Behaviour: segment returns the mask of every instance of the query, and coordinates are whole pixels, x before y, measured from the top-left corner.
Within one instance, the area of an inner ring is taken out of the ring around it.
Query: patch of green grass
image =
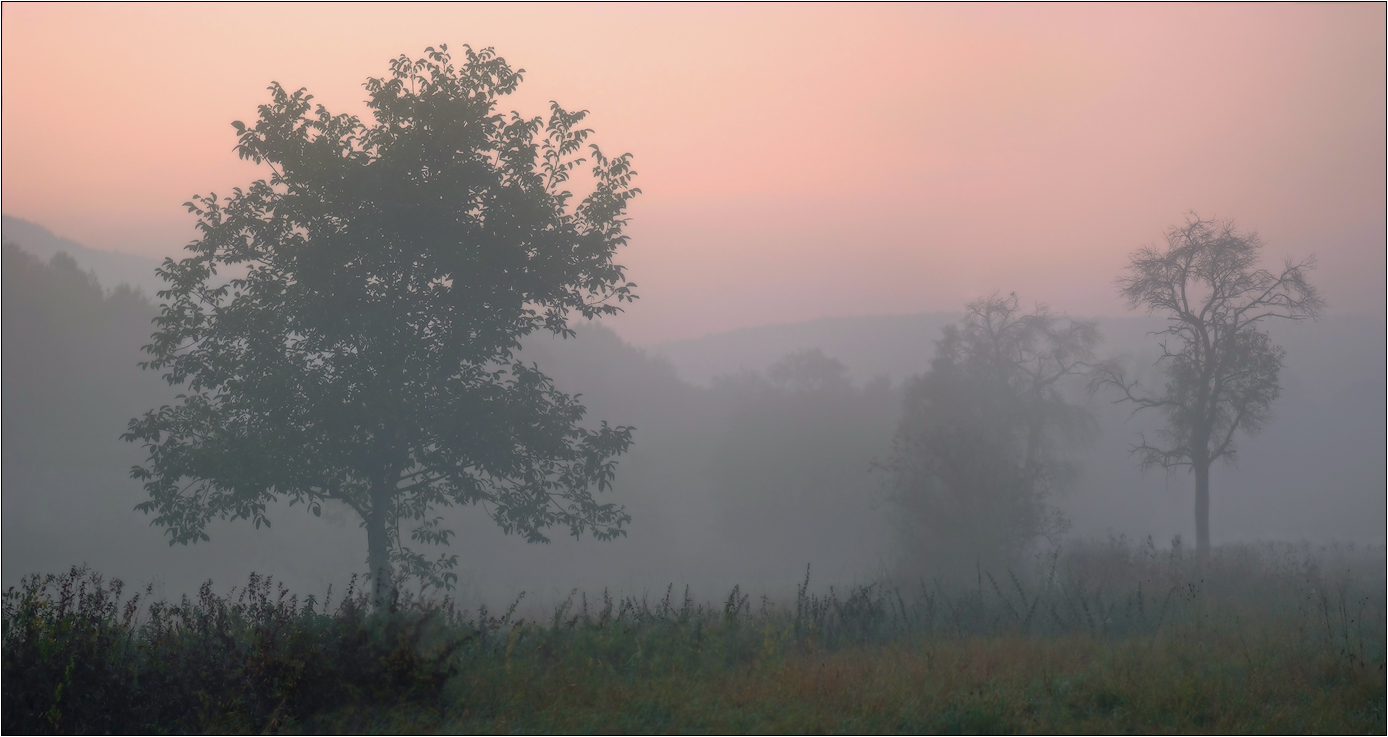
[[[1085,635],[1053,639],[983,637],[913,645],[902,643],[825,653],[799,653],[777,662],[756,662],[714,674],[667,673],[639,681],[618,678],[598,667],[563,672],[528,670],[512,676],[525,680],[494,701],[458,702],[463,710],[412,726],[430,731],[495,733],[586,732],[659,733],[929,733],[952,734],[1165,732],[1364,733],[1382,731],[1383,669],[1354,666],[1294,649],[1259,651],[1250,664],[1226,668],[1230,659],[1241,658],[1237,639],[1223,635],[1111,642]],[[305,729],[333,729],[331,720],[301,725]],[[493,674],[471,673],[458,678],[488,680]],[[1325,686],[1326,670],[1336,671],[1335,685]]]
[[[736,587],[722,604],[707,606],[669,590],[661,600],[575,596],[538,621],[515,613],[461,612],[449,602],[398,601],[388,611],[373,611],[355,594],[328,608],[255,579],[235,597],[217,597],[206,586],[198,597],[171,603],[121,597],[120,586],[78,569],[64,576],[30,579],[4,596],[3,725],[6,732],[147,732],[802,733],[1383,733],[1385,728],[1384,590],[1381,574],[1283,550],[1229,550],[1208,561],[1121,545],[1075,551],[1035,575],[991,577],[979,571],[970,584],[885,584],[816,593],[804,582],[793,600],[757,602]]]

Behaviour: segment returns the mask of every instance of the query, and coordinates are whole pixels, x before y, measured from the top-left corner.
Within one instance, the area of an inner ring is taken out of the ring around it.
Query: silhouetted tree
[[[415,61],[403,56],[392,62],[390,76],[365,82],[374,123],[330,113],[303,90],[290,93],[275,83],[254,127],[236,121],[239,157],[270,165],[272,176],[221,200],[212,194],[187,203],[202,232],[182,261],[166,260],[159,272],[167,284],[145,366],[185,389],[178,401],[131,421],[126,439],[146,445],[148,462],[133,469],[150,496],[139,508],[154,513],[174,544],[207,540],[206,526],[213,517],[268,524],[266,503],[283,498],[319,514],[323,500],[338,500],[358,512],[367,531],[369,569],[377,602],[385,596],[395,569],[438,585],[451,585],[456,555],[428,559],[405,543],[447,544],[453,534],[435,513],[439,507],[480,503],[504,531],[541,542],[554,524],[604,539],[624,534],[625,511],[593,497],[614,479],[616,457],[631,446],[630,427],[582,427],[585,409],[576,397],[560,392],[538,368],[514,359],[520,338],[539,329],[570,337],[569,317],[612,314],[634,294],[613,254],[624,243],[627,203],[635,195],[628,155],[610,159],[591,145],[592,192],[576,204],[564,184],[585,159],[576,157],[591,131],[577,127],[586,115],[552,104],[548,121],[497,112],[498,99],[515,91],[523,75],[489,50],[471,50],[457,67],[443,45]]]
[[[1167,327],[1154,333],[1161,338],[1159,364],[1167,376],[1163,393],[1146,393],[1115,366],[1105,368],[1099,379],[1121,391],[1120,400],[1137,404],[1137,410],[1160,409],[1167,419],[1158,444],[1148,443],[1145,437],[1135,449],[1143,467],[1190,468],[1196,477],[1195,513],[1197,548],[1202,556],[1209,550],[1209,470],[1216,460],[1231,462],[1236,458],[1235,432],[1256,433],[1268,419],[1270,406],[1280,393],[1279,376],[1285,354],[1259,326],[1268,319],[1303,320],[1317,317],[1324,302],[1306,277],[1315,266],[1314,257],[1298,262],[1287,260],[1279,274],[1257,267],[1262,243],[1255,233],[1240,233],[1230,221],[1204,220],[1192,214],[1184,225],[1170,228],[1165,234],[1166,248],[1145,247],[1132,254],[1127,274],[1117,282],[1130,307],[1166,315]]]
[[[910,381],[905,390],[901,419],[889,457],[878,465],[887,473],[887,499],[903,513],[900,526],[908,564],[946,570],[978,564],[1004,565],[1039,537],[1055,535],[1066,527],[1064,519],[1046,503],[1050,494],[1074,478],[1077,469],[1061,456],[1065,446],[1094,432],[1091,413],[1066,399],[1062,380],[1085,373],[1094,362],[1094,350],[1100,339],[1095,324],[1053,316],[1044,306],[1024,315],[1015,294],[1005,297],[995,295],[969,304],[961,324],[947,326],[927,373]]]

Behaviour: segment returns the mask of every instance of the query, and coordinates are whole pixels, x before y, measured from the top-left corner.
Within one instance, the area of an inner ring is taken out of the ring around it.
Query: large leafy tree
[[[1166,375],[1163,391],[1149,392],[1111,365],[1100,378],[1120,391],[1119,401],[1132,402],[1137,410],[1154,409],[1165,415],[1165,426],[1154,443],[1144,438],[1134,449],[1144,467],[1189,468],[1195,476],[1195,517],[1198,554],[1209,553],[1209,473],[1214,462],[1236,460],[1238,433],[1254,434],[1268,421],[1271,404],[1279,395],[1284,352],[1262,328],[1273,320],[1301,321],[1318,317],[1324,302],[1308,278],[1316,260],[1286,261],[1277,273],[1258,267],[1262,242],[1256,234],[1240,232],[1231,222],[1190,216],[1184,225],[1167,229],[1165,248],[1145,247],[1132,254],[1127,274],[1118,280],[1119,291],[1132,308],[1166,316],[1166,327],[1154,333],[1161,339],[1158,363]]]
[[[614,478],[615,460],[632,442],[630,427],[584,424],[585,407],[517,354],[520,338],[538,330],[571,337],[570,318],[610,315],[635,296],[613,254],[624,243],[627,205],[636,194],[627,155],[607,159],[595,145],[580,159],[589,130],[578,127],[586,115],[552,104],[548,119],[497,112],[498,101],[516,89],[523,75],[491,51],[466,48],[458,64],[444,46],[390,62],[390,76],[365,82],[374,123],[329,112],[302,89],[292,93],[274,83],[253,127],[236,121],[239,156],[270,167],[271,176],[225,198],[201,195],[188,204],[201,234],[181,261],[166,260],[159,272],[167,283],[145,365],[184,390],[176,402],[131,421],[125,439],[145,444],[149,460],[132,470],[150,496],[139,508],[153,514],[175,544],[206,540],[209,521],[219,518],[269,524],[266,505],[282,499],[318,514],[327,499],[355,509],[365,527],[374,595],[381,600],[395,575],[418,575],[437,585],[451,584],[456,555],[427,556],[419,546],[447,544],[452,536],[438,510],[455,505],[481,505],[504,531],[542,542],[553,525],[605,539],[623,534],[628,514],[595,498]],[[590,194],[578,201],[564,187],[585,164],[591,167]]]
[[[1033,541],[1063,531],[1066,522],[1048,502],[1051,495],[1073,479],[1078,469],[1064,457],[1066,447],[1094,432],[1091,413],[1068,398],[1067,380],[1085,374],[1093,364],[1100,337],[1094,324],[1056,316],[1043,307],[1024,313],[1015,294],[1005,297],[997,295],[968,304],[964,320],[945,329],[928,372],[908,382],[903,395],[902,416],[889,456],[879,465],[887,472],[888,500],[900,510],[899,526],[907,565],[947,572],[977,565],[1006,566]]]

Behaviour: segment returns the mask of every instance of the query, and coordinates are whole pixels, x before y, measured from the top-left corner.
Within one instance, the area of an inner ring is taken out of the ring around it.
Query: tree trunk
[[[1198,459],[1193,463],[1196,484],[1195,493],[1195,511],[1197,556],[1202,559],[1208,557],[1210,544],[1209,537],[1209,482],[1210,460]]]
[[[1025,452],[1026,467],[1030,473],[1038,468],[1043,427],[1040,418],[1032,418],[1028,424],[1027,442]]]
[[[389,541],[386,527],[389,498],[388,490],[382,485],[372,490],[371,497],[371,510],[366,522],[368,542],[368,563],[370,570],[373,604],[377,610],[384,608],[390,601],[393,574],[391,569],[389,557]]]
[[[1028,424],[1027,442],[1025,449],[1025,464],[1024,468],[1026,476],[1027,491],[1034,497],[1036,495],[1038,483],[1041,479],[1039,459],[1042,434],[1042,425],[1038,418],[1032,418]]]

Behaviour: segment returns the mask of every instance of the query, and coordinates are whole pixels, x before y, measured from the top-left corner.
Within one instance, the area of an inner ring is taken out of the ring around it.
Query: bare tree
[[[1167,420],[1155,444],[1143,437],[1134,450],[1144,468],[1191,468],[1196,482],[1195,510],[1197,549],[1203,557],[1209,550],[1209,471],[1214,461],[1234,462],[1237,453],[1236,432],[1257,433],[1268,419],[1270,406],[1280,393],[1279,376],[1285,353],[1260,326],[1273,319],[1298,321],[1318,317],[1324,302],[1306,277],[1316,264],[1313,256],[1297,263],[1287,259],[1279,274],[1257,267],[1263,243],[1255,233],[1240,233],[1232,222],[1202,219],[1192,213],[1185,224],[1166,231],[1166,248],[1145,247],[1132,254],[1127,274],[1116,281],[1131,309],[1145,308],[1149,314],[1166,314],[1167,327],[1152,334],[1160,338],[1161,355],[1156,364],[1165,371],[1166,385],[1161,393],[1149,393],[1111,364],[1100,372],[1099,382],[1117,387],[1121,394],[1117,401],[1134,403],[1137,410],[1159,409]]]

